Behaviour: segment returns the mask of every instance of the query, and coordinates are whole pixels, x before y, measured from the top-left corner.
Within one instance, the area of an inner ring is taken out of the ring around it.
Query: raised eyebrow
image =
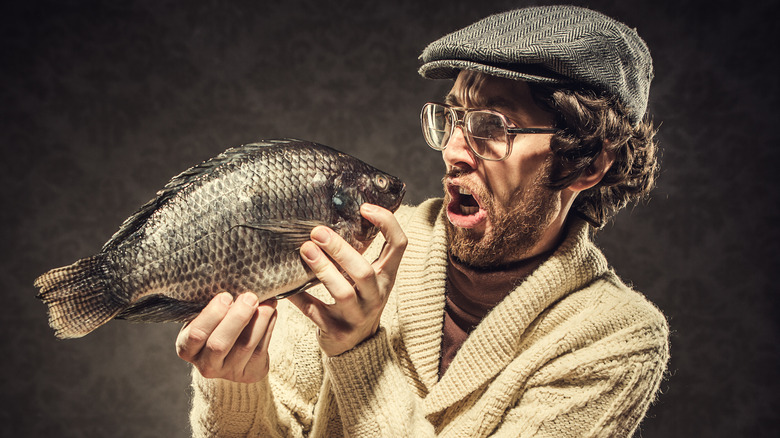
[[[506,99],[499,97],[494,97],[489,99],[486,103],[486,107],[490,109],[494,110],[506,115],[506,112],[511,112],[513,106],[512,102]]]
[[[444,99],[444,103],[453,107],[458,108],[466,108],[466,105],[462,103],[458,97],[454,94],[452,93],[448,93]],[[486,107],[481,107],[478,109],[483,109]]]
[[[447,94],[444,99],[444,103],[451,106],[459,107],[460,103],[457,97],[452,94]]]
[[[475,109],[488,109],[496,111],[506,115],[506,112],[511,110],[513,106],[509,100],[499,97],[492,97],[486,101],[477,103]],[[444,103],[451,106],[460,108],[465,107],[456,96],[450,93],[444,98]]]

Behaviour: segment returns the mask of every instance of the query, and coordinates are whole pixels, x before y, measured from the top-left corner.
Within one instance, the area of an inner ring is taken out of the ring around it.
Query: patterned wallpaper
[[[0,74],[2,173],[0,282],[3,286],[1,383],[0,436],[103,436],[188,437],[188,366],[174,355],[175,326],[113,322],[80,340],[58,341],[51,335],[42,305],[34,298],[33,279],[46,270],[94,253],[127,217],[174,174],[229,147],[262,138],[299,137],[339,148],[403,178],[409,186],[407,201],[415,203],[440,193],[441,156],[426,147],[419,133],[418,110],[425,101],[440,98],[449,85],[417,77],[417,55],[429,41],[489,14],[529,3],[522,1],[467,2],[463,1],[334,2],[162,1],[34,1],[2,6]],[[769,276],[778,268],[778,194],[773,179],[778,161],[778,63],[766,49],[777,37],[772,17],[780,12],[774,2],[703,2],[593,0],[571,2],[596,8],[637,27],[651,48],[657,69],[649,109],[662,124],[663,171],[652,201],[621,213],[597,238],[617,272],[656,303],[667,314],[673,331],[671,370],[660,397],[642,426],[642,437],[765,436],[778,428],[778,289]]]

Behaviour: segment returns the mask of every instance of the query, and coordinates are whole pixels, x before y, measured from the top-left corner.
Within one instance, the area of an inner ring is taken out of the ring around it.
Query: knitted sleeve
[[[636,334],[635,341],[645,337],[647,348],[629,352],[617,356],[625,340],[613,339],[598,348],[613,348],[616,353],[614,357],[602,357],[597,360],[583,360],[581,356],[592,352],[572,353],[571,357],[562,358],[549,369],[540,370],[532,379],[517,405],[508,412],[497,436],[552,437],[631,437],[655,396],[662,379],[668,354],[663,346],[651,345],[649,333]]]
[[[193,437],[241,437],[246,436],[253,430],[262,431],[265,436],[281,436],[277,433],[279,420],[275,412],[267,379],[255,384],[244,384],[231,382],[219,379],[207,379],[201,376],[198,371],[193,368],[192,377],[193,398],[190,416]]]
[[[394,318],[396,304],[392,296],[387,306],[393,310],[383,313],[383,321],[377,333],[351,350],[334,357],[325,357],[324,362],[324,370],[329,389],[335,400],[344,436],[373,437],[413,437],[434,436],[434,429],[421,410],[422,402],[411,386],[402,366],[389,340],[389,332],[398,331],[397,322]],[[408,224],[416,209],[403,206],[395,215],[408,234]]]
[[[433,426],[425,417],[421,409],[420,399],[415,395],[389,345],[384,327],[378,333],[353,349],[339,356],[327,358],[325,362],[326,374],[331,380],[331,388],[337,402],[345,435],[361,437],[415,437],[434,436]]]
[[[664,375],[669,357],[668,344],[668,327],[662,315],[648,304],[644,313],[645,319],[626,324],[612,317],[588,315],[587,323],[582,323],[574,329],[580,333],[570,333],[558,344],[571,350],[546,363],[528,378],[515,406],[508,411],[497,436],[560,437],[628,437],[634,433],[656,395]],[[608,336],[598,337],[598,331],[609,331]]]

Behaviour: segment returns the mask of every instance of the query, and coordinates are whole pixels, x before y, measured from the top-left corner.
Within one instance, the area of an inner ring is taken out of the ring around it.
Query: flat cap
[[[629,119],[635,124],[643,118],[646,110],[650,85],[653,75],[652,61],[648,47],[635,30],[599,12],[576,6],[540,6],[514,10],[490,16],[469,26],[445,36],[427,46],[420,56],[422,64],[418,72],[424,77],[432,79],[455,78],[460,70],[474,70],[491,75],[531,82],[554,84],[575,84],[614,95],[627,107]]]

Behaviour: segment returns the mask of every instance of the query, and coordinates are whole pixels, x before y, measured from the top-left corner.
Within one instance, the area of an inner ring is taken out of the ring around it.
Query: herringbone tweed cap
[[[469,26],[445,36],[429,45],[419,57],[423,63],[419,70],[422,76],[432,79],[455,78],[460,70],[476,70],[487,74],[526,81],[559,84],[577,84],[614,95],[626,105],[631,121],[635,123],[645,115],[653,72],[652,61],[648,47],[635,30],[596,11],[574,6],[541,6],[514,10],[490,16]]]

